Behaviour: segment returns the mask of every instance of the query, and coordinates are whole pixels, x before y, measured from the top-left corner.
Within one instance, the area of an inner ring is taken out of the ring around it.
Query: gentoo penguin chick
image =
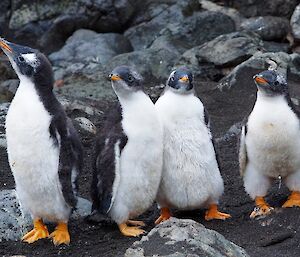
[[[173,208],[181,210],[190,210],[208,207],[205,216],[205,220],[218,219],[226,219],[231,215],[219,212],[217,207],[218,201],[223,193],[224,189],[223,181],[220,173],[215,151],[209,126],[207,113],[201,101],[195,94],[192,74],[186,67],[180,67],[169,76],[165,90],[156,103],[155,106],[163,124],[164,134],[163,172],[160,186],[158,192],[157,201],[161,210],[161,216],[156,220],[156,224],[161,222],[170,218],[171,214],[169,209]]]
[[[254,76],[254,80],[258,89],[256,102],[252,111],[248,118],[246,125],[243,126],[240,141],[240,149],[239,153],[240,169],[241,175],[243,176],[245,189],[252,199],[255,199],[256,207],[249,217],[253,218],[262,215],[269,214],[273,208],[268,205],[264,199],[271,184],[271,181],[279,177],[283,178],[286,185],[292,192],[288,200],[284,203],[283,207],[287,207],[300,206],[300,139],[299,116],[294,108],[289,95],[286,79],[275,70],[266,70]]]
[[[107,215],[117,223],[122,234],[126,236],[139,236],[145,232],[139,227],[144,226],[144,222],[129,220],[141,214],[151,206],[155,199],[161,176],[162,162],[162,128],[153,103],[143,90],[142,79],[140,75],[132,69],[126,66],[120,66],[113,70],[110,77],[113,89],[118,97],[119,105],[108,117],[107,121],[97,140],[96,146],[93,181],[92,188],[93,210],[96,210],[102,214]]]
[[[69,244],[70,240],[67,224],[71,211],[76,203],[76,178],[81,166],[81,144],[77,134],[71,122],[67,117],[61,105],[56,98],[53,92],[53,74],[51,65],[45,56],[37,50],[11,43],[0,38],[0,46],[9,59],[20,80],[18,89],[8,111],[6,119],[6,129],[8,160],[15,180],[17,196],[23,210],[30,213],[33,220],[34,228],[21,239],[28,243],[32,243],[42,238],[51,237],[55,245],[63,244]],[[49,236],[48,230],[42,220],[58,223],[54,232]]]

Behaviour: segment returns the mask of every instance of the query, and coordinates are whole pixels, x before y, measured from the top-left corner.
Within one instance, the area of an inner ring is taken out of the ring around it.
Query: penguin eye
[[[169,79],[172,81],[176,80],[175,79],[173,76]]]
[[[134,79],[133,76],[129,75],[128,77],[128,81],[131,82],[133,82]]]
[[[18,61],[22,63],[26,60],[21,56],[18,56]]]

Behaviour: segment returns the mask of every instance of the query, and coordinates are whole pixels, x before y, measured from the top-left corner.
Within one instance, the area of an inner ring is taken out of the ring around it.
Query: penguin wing
[[[59,180],[61,185],[61,189],[65,200],[67,204],[74,208],[76,206],[77,200],[76,194],[77,188],[77,174],[81,171],[82,167],[82,159],[83,155],[82,146],[78,135],[73,125],[71,120],[62,114],[62,115],[58,117],[54,117],[50,125],[50,134],[51,136],[59,146],[60,150],[59,155],[59,166],[58,170]]]
[[[93,205],[93,210],[96,210],[103,214],[107,214],[109,211],[113,203],[119,183],[120,176],[119,172],[120,158],[122,151],[126,145],[128,139],[123,130],[121,120],[122,119],[121,112],[121,108],[120,105],[117,109],[110,113],[110,117],[108,119],[104,128],[100,133],[100,135],[97,139],[95,150],[93,173],[92,191]]]
[[[241,176],[243,176],[244,175],[248,159],[247,157],[247,153],[245,141],[246,136],[247,132],[247,124],[246,124],[242,126],[241,133],[239,141],[239,167]]]

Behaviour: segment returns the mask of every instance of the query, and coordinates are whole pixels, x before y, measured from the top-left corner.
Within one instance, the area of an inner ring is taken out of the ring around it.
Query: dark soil
[[[274,184],[267,198],[270,204],[276,208],[274,214],[259,220],[250,220],[249,215],[253,209],[253,203],[244,191],[242,180],[239,175],[237,156],[237,138],[233,135],[223,136],[233,124],[241,121],[244,115],[250,111],[255,100],[255,87],[251,88],[248,92],[238,92],[238,88],[227,92],[220,92],[213,83],[199,83],[198,92],[209,111],[213,126],[213,133],[218,138],[217,149],[221,163],[221,169],[225,184],[225,194],[221,200],[220,209],[231,214],[232,218],[226,221],[213,221],[207,222],[203,219],[204,214],[203,210],[185,213],[175,212],[175,216],[182,218],[191,218],[203,224],[208,228],[218,231],[228,239],[246,249],[250,256],[259,257],[300,256],[300,208],[286,209],[279,208],[288,197],[288,191],[283,184],[279,190],[279,182],[274,180]],[[136,239],[123,237],[115,224],[97,224],[85,219],[74,221],[70,220],[71,245],[55,247],[50,240],[41,240],[31,245],[19,242],[5,241],[0,243],[0,255],[5,256],[17,255],[34,256],[78,256],[82,257],[89,256],[123,256],[124,252]],[[80,194],[84,197],[89,198],[89,190],[91,179],[91,157],[93,136],[81,133],[82,138],[85,149],[85,165],[83,173],[80,177]],[[7,189],[15,187],[8,165],[5,149],[0,149],[0,165],[1,169],[0,178],[0,189]],[[140,218],[148,223],[147,232],[152,229],[155,218],[159,215],[157,210],[154,206]],[[105,114],[110,107],[110,101],[95,103]],[[89,117],[100,127],[105,115],[101,117]],[[76,115],[72,112],[71,116]],[[152,246],[155,247],[155,241]]]

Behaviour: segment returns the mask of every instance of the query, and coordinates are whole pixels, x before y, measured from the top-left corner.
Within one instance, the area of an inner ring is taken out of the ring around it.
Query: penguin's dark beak
[[[11,47],[10,47],[8,42],[5,40],[1,38],[0,39],[0,46],[5,53],[6,51],[10,53],[13,53],[13,51]]]

